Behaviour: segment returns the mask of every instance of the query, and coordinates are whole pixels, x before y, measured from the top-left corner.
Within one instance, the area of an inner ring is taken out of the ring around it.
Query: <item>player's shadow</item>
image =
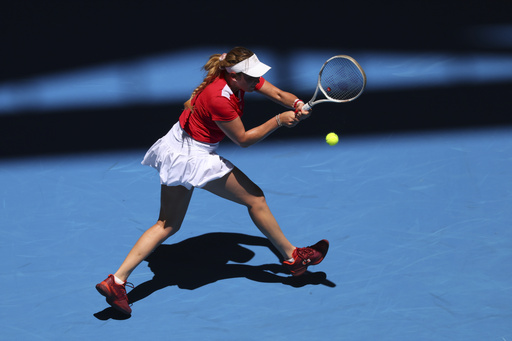
[[[248,262],[255,256],[254,252],[241,245],[249,245],[266,247],[280,259],[279,253],[266,238],[236,233],[208,233],[171,245],[161,244],[146,260],[154,275],[152,279],[137,286],[128,293],[129,302],[134,303],[150,295],[156,291],[169,286],[176,286],[182,289],[193,290],[216,281],[234,278],[244,278],[263,283],[280,283],[294,287],[302,287],[306,285],[324,285],[330,287],[335,287],[334,283],[328,280],[325,272],[313,272],[307,271],[304,275],[297,277],[291,276],[285,267],[280,264],[271,264],[253,265],[243,264]],[[108,308],[94,315],[99,319],[103,320],[111,318],[118,319],[125,319],[130,317],[117,312],[112,308]]]

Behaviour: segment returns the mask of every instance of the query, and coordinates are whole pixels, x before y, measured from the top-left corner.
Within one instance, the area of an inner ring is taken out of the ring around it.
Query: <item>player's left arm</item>
[[[304,102],[300,100],[297,96],[289,92],[281,90],[281,89],[267,81],[265,79],[263,85],[256,91],[264,95],[269,98],[275,102],[280,104],[288,108],[296,110],[300,119],[304,119],[308,117],[311,112],[302,110]]]

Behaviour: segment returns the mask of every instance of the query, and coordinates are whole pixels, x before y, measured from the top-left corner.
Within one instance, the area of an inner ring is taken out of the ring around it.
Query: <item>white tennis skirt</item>
[[[156,141],[153,145],[147,152],[141,164],[155,168],[159,172],[161,184],[169,186],[176,186],[181,185],[189,189],[193,187],[202,187],[211,181],[222,177],[231,171],[235,167],[230,161],[220,156],[216,153],[219,143],[211,144],[196,141],[185,132],[177,122],[165,136]]]

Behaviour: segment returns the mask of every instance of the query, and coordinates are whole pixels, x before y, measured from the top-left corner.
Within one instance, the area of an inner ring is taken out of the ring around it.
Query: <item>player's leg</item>
[[[169,187],[162,185],[161,190],[161,205],[159,217],[157,223],[148,229],[139,239],[128,254],[115,275],[109,275],[107,279],[96,285],[98,292],[106,297],[108,303],[116,309],[126,314],[131,314],[131,310],[126,292],[126,280],[134,269],[164,241],[179,230],[184,219],[193,191],[181,186]]]
[[[133,247],[122,264],[114,275],[123,281],[126,281],[132,271],[164,241],[179,230],[181,226],[188,208],[193,191],[193,188],[189,190],[182,186],[169,186],[161,185],[161,204],[159,218],[155,225],[146,230]]]
[[[295,248],[285,236],[268,206],[264,195],[261,189],[241,171],[235,167],[232,172],[220,179],[209,182],[204,188],[206,190],[221,197],[243,205],[247,207],[251,218],[260,231],[266,236],[282,255],[285,260],[291,258]]]

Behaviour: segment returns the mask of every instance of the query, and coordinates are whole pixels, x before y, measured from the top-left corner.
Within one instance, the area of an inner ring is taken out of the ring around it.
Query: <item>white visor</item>
[[[225,68],[228,73],[234,72],[239,73],[241,72],[249,76],[254,77],[260,77],[264,75],[271,67],[259,61],[255,53],[249,58],[244,60],[230,67]]]

